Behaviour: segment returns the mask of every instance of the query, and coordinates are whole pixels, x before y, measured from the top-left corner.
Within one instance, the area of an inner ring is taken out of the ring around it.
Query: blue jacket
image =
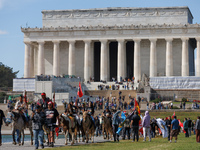
[[[112,126],[113,125],[119,125],[121,121],[120,117],[118,115],[121,111],[120,110],[116,112],[113,116]]]

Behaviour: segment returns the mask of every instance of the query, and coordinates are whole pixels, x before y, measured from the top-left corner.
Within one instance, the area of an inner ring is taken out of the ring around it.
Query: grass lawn
[[[188,104],[192,104],[194,102],[186,102],[186,106]],[[180,102],[173,102],[173,104],[177,104],[180,105]],[[183,102],[182,103],[183,105]]]
[[[182,123],[185,117],[188,118],[189,116],[191,120],[195,120],[195,121],[197,120],[197,116],[200,116],[200,112],[176,112],[176,110],[174,110],[178,120],[179,118]],[[155,116],[157,118],[164,118],[170,116],[174,115],[173,114],[173,112],[149,112],[149,113],[151,117],[151,118]],[[141,115],[144,116],[144,114]]]
[[[139,142],[136,142],[132,143],[132,140],[122,140],[118,143],[113,142],[113,141],[102,143],[88,144],[84,145],[72,146],[68,146],[56,148],[50,148],[46,150],[63,150],[67,149],[80,150],[131,150],[135,149],[144,150],[191,150],[189,149],[194,150],[192,149],[199,150],[200,148],[200,143],[196,143],[196,140],[195,135],[190,136],[192,137],[186,138],[185,138],[183,133],[181,133],[178,137],[177,143],[174,142],[174,138],[172,141],[172,143],[169,143],[167,139],[168,138],[157,137],[151,140],[153,141],[149,142],[147,137],[147,142],[143,142],[143,138],[140,139]]]

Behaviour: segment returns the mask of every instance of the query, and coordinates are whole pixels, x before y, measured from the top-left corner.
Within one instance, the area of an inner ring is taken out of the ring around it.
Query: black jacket
[[[169,120],[170,119],[166,120],[166,124],[167,128],[171,128],[171,123],[172,120],[171,119]],[[169,124],[170,126],[170,127],[168,126]]]
[[[139,127],[140,116],[136,114],[135,113],[132,117],[132,122],[133,120],[132,127]]]

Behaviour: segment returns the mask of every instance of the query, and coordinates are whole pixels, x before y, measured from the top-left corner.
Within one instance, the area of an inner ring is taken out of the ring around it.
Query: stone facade
[[[99,77],[95,76],[96,80],[111,80],[112,75],[119,81],[121,77],[124,78],[134,76],[136,81],[141,79],[141,75],[144,73],[151,77],[158,76],[185,76],[194,75],[194,50],[197,46],[197,66],[196,75],[200,77],[200,43],[200,24],[192,24],[193,17],[188,7],[167,7],[163,8],[111,8],[99,9],[77,10],[63,10],[42,11],[43,15],[43,28],[23,28],[21,29],[24,34],[25,52],[25,59],[24,78],[42,74],[59,76],[65,74],[78,76],[88,82],[96,70]],[[129,72],[133,72],[128,74],[128,65],[129,54],[131,54],[132,67]],[[131,52],[127,53],[127,42],[132,42]],[[94,63],[100,66],[98,70]],[[99,41],[99,47],[95,48]],[[99,53],[96,53],[98,48]],[[114,62],[111,62],[111,57]],[[100,56],[100,60],[97,61]],[[112,51],[113,53],[108,53]]]

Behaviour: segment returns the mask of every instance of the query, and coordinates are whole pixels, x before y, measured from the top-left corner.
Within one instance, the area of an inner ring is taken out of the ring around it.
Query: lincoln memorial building
[[[166,77],[177,76],[181,77],[192,76],[200,76],[200,24],[193,24],[193,16],[188,7],[173,7],[147,8],[118,7],[114,8],[90,9],[64,10],[46,10],[42,11],[43,19],[43,26],[32,28],[20,28],[24,35],[25,52],[24,73],[24,78],[32,78],[36,75],[52,75],[56,76],[69,75],[73,75],[77,77],[81,77],[84,81],[89,81],[91,77],[96,81],[111,81],[113,77],[119,81],[121,79],[135,77],[135,81],[140,80],[142,75],[145,74],[150,77]],[[194,52],[195,48],[197,52],[196,57],[196,71],[194,61]]]

